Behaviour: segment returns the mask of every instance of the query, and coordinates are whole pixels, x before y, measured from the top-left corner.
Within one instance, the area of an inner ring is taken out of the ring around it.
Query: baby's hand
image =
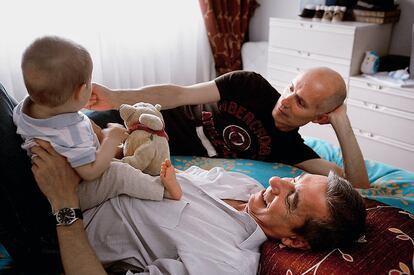
[[[102,130],[102,131],[105,137],[112,140],[116,141],[118,143],[123,143],[129,135],[128,132],[128,130],[121,125],[119,124],[113,123],[109,123],[108,126],[109,127]]]

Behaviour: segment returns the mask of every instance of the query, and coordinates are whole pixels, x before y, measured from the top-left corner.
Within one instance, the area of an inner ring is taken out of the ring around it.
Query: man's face
[[[276,127],[283,131],[289,131],[306,124],[317,119],[319,115],[324,114],[317,107],[332,94],[332,85],[320,85],[322,84],[326,84],[326,80],[322,79],[320,75],[309,73],[304,73],[297,78],[290,84],[285,89],[275,106],[272,112]]]
[[[272,177],[269,181],[270,186],[266,189],[251,196],[248,201],[247,208],[248,213],[254,218],[269,238],[283,240],[283,238],[290,238],[295,236],[293,229],[302,226],[307,218],[318,218],[324,220],[329,219],[329,213],[326,194],[327,190],[327,177],[318,175],[307,174],[303,174],[295,179]]]

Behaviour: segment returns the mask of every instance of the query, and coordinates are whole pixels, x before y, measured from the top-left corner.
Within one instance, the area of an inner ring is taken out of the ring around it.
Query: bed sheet
[[[366,160],[365,164],[367,168],[371,188],[359,191],[364,197],[376,200],[394,206],[401,208],[414,214],[414,173],[375,161]],[[272,163],[243,159],[227,159],[184,156],[172,156],[172,163],[177,169],[184,170],[194,165],[207,169],[217,166],[223,167],[228,170],[244,173],[254,178],[261,183],[264,187],[268,187],[268,181],[272,176],[276,175],[280,177],[294,177],[303,172],[299,169],[288,165]],[[342,168],[342,154],[339,148],[319,139],[313,138],[306,138],[305,143],[312,148],[323,158],[333,162]]]

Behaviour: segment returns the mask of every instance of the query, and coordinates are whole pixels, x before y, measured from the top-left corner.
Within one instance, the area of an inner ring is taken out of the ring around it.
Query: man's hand
[[[80,180],[79,176],[68,163],[65,158],[58,154],[48,142],[41,140],[36,140],[36,143],[40,146],[35,146],[31,148],[31,152],[34,154],[32,158],[32,171],[40,189],[49,200],[53,211],[65,207],[79,207],[79,201],[77,193],[77,190]]]
[[[108,88],[104,86],[94,83],[92,85],[92,93],[88,102],[85,107],[86,108],[91,110],[102,111],[113,109],[117,109],[113,102],[112,97],[112,91]]]
[[[333,125],[333,126],[335,125],[342,120],[347,117],[346,106],[347,105],[343,104],[341,105],[329,113],[328,112],[329,123]]]
[[[53,212],[65,207],[72,208],[79,208],[79,199],[77,194],[77,190],[80,178],[68,163],[65,158],[58,154],[49,143],[41,140],[35,140],[40,145],[31,148],[32,153],[36,155],[32,160],[32,170],[39,187],[51,204]],[[69,275],[74,274],[78,275],[85,274],[107,274],[103,268],[100,262],[89,243],[81,220],[78,220],[69,226],[58,226],[56,230],[59,241],[59,247],[65,274]]]

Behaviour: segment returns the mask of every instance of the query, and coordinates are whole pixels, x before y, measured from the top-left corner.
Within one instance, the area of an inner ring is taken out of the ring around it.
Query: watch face
[[[75,212],[73,209],[69,208],[64,208],[60,210],[59,211],[56,216],[56,219],[59,224],[70,224],[74,222],[76,217]]]

